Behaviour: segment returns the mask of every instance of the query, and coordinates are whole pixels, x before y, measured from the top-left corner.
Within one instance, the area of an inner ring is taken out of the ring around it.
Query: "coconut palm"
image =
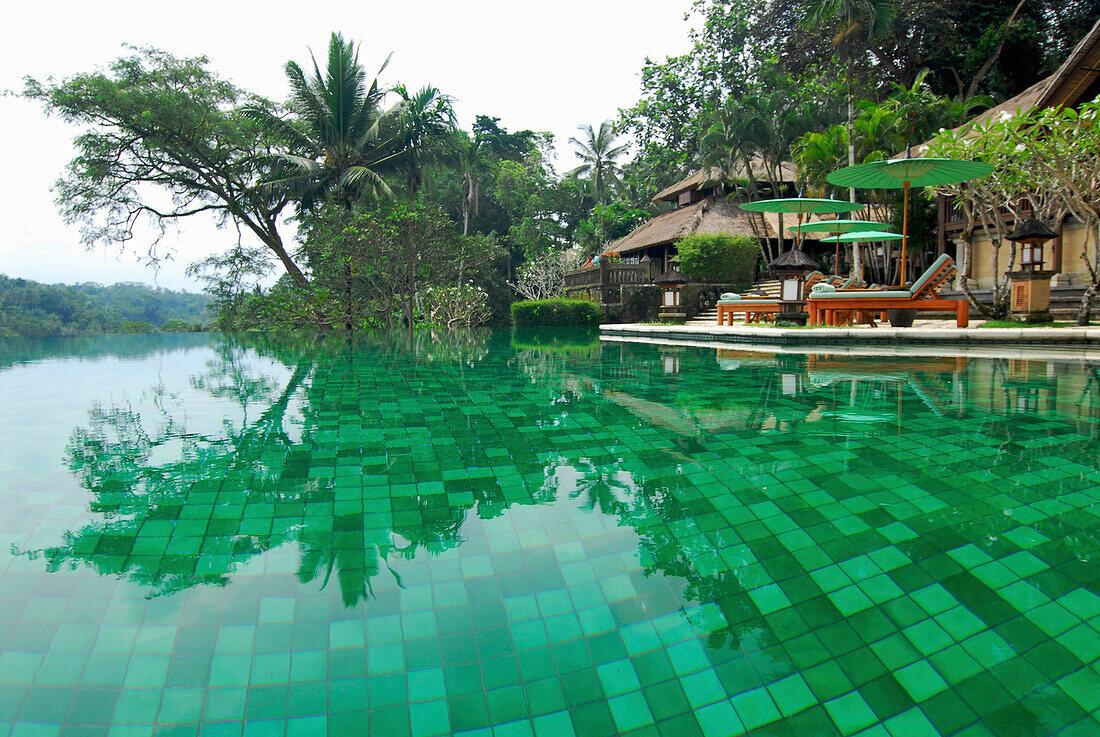
[[[806,0],[807,23],[817,26],[835,24],[836,28],[832,43],[835,53],[846,69],[848,96],[849,166],[855,163],[854,141],[851,135],[855,113],[852,86],[852,74],[856,56],[867,51],[873,42],[889,34],[897,16],[896,0]]]
[[[455,156],[452,134],[457,130],[457,121],[453,108],[453,98],[444,94],[437,88],[429,85],[411,93],[402,83],[393,88],[401,99],[393,110],[391,116],[394,129],[388,140],[396,155],[396,165],[406,171],[411,192],[415,195],[422,181],[424,164],[433,159],[449,159]]]
[[[855,141],[854,130],[855,108],[852,77],[855,57],[861,52],[867,52],[873,42],[884,37],[890,33],[897,15],[896,0],[805,0],[808,23],[817,26],[836,23],[836,30],[831,43],[838,58],[845,65],[847,93],[848,165],[855,165]],[[849,189],[850,201],[856,202],[855,189]],[[861,267],[858,247],[854,268]]]
[[[288,62],[285,68],[291,91],[288,118],[265,106],[256,104],[246,107],[245,114],[260,125],[284,151],[276,155],[272,174],[265,182],[265,186],[292,194],[302,209],[310,209],[330,194],[349,208],[363,193],[390,194],[390,188],[384,177],[395,169],[399,152],[394,150],[393,142],[380,139],[381,124],[388,114],[381,106],[386,91],[380,89],[376,79],[367,84],[365,72],[359,62],[357,45],[334,32],[330,40],[327,65],[323,73],[312,54],[313,74],[308,76],[296,62]]]
[[[591,182],[593,193],[598,204],[606,204],[609,185],[617,186],[620,169],[615,161],[628,151],[629,145],[615,145],[618,136],[610,120],[602,122],[597,133],[590,124],[579,125],[577,129],[584,133],[583,141],[573,136],[568,141],[576,147],[575,155],[584,163],[569,172],[569,176],[578,176],[587,175]]]

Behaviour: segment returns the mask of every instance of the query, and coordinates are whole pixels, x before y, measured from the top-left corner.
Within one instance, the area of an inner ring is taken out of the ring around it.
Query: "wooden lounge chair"
[[[718,325],[732,325],[734,313],[745,313],[745,320],[746,324],[757,323],[765,319],[770,319],[780,311],[781,303],[777,298],[771,297],[754,298],[750,297],[744,298],[736,294],[734,299],[724,298],[717,302],[718,315],[717,320]],[[817,270],[807,276],[804,287],[803,300],[809,293],[813,286],[826,280],[826,276]]]
[[[891,309],[915,309],[921,311],[955,312],[958,327],[968,327],[969,305],[966,299],[938,299],[936,291],[953,276],[956,270],[954,261],[944,253],[907,289],[877,290],[851,290],[828,292],[815,292],[808,295],[809,325],[839,325],[845,313],[851,313],[858,319],[874,326],[873,314]]]

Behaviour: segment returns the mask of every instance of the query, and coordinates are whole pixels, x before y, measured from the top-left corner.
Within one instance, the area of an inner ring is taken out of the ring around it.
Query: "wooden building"
[[[1048,108],[1077,105],[1094,100],[1100,93],[1100,21],[1081,41],[1056,73],[1032,86],[1017,96],[985,112],[976,118],[976,122],[1017,115],[1035,108]],[[1047,223],[1061,235],[1046,246],[1043,269],[1056,272],[1052,280],[1052,306],[1060,301],[1075,302],[1087,277],[1086,268],[1081,257],[1088,237],[1082,224],[1071,216],[1059,223]],[[993,271],[991,238],[995,235],[982,231],[973,233],[971,257],[967,274],[971,287],[979,293],[991,290],[997,276]],[[938,251],[957,258],[963,247],[962,235],[966,224],[962,212],[944,197],[940,197],[938,207]],[[1010,231],[1016,224],[1011,214],[1003,211],[1001,215]],[[923,155],[925,146],[915,148],[915,155]]]
[[[751,213],[740,209],[739,204],[749,201],[747,197],[726,194],[724,179],[717,169],[702,169],[656,194],[652,201],[656,203],[672,203],[674,207],[644,223],[622,238],[607,245],[594,265],[566,274],[566,294],[598,293],[602,304],[616,304],[622,286],[630,284],[652,284],[655,277],[669,269],[670,261],[676,256],[676,243],[685,237],[696,234],[742,235],[750,237],[776,239],[783,228],[794,223],[789,215],[785,224],[774,214]],[[780,171],[783,188],[792,188],[796,178],[796,168],[785,162]],[[765,179],[762,161],[753,163],[753,174],[759,180]],[[734,179],[747,179],[746,172],[734,172]]]

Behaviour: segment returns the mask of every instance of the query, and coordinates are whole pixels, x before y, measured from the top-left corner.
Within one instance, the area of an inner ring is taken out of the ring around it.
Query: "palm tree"
[[[266,180],[265,186],[287,192],[297,200],[301,209],[310,209],[330,194],[348,208],[366,191],[381,195],[391,193],[383,175],[396,168],[397,153],[391,141],[382,141],[380,135],[381,122],[390,114],[380,106],[386,91],[380,89],[376,78],[368,85],[363,67],[359,64],[357,45],[334,32],[330,40],[327,65],[323,73],[312,54],[313,74],[308,76],[296,62],[288,62],[285,71],[292,91],[288,105],[291,117],[287,118],[260,104],[249,105],[244,113],[260,125],[284,151],[275,155],[274,174]]]
[[[615,160],[628,151],[629,145],[614,145],[618,135],[609,119],[601,124],[597,133],[590,124],[584,124],[577,127],[584,133],[584,141],[572,136],[568,141],[576,147],[575,155],[584,163],[569,172],[569,176],[579,176],[587,174],[591,182],[596,201],[600,204],[606,204],[608,184],[617,185],[620,170]]]
[[[411,193],[415,195],[422,181],[424,164],[434,158],[453,158],[452,134],[457,130],[457,120],[452,106],[453,98],[442,93],[439,89],[429,85],[412,94],[403,84],[397,84],[393,90],[402,98],[392,111],[394,133],[390,143],[400,152],[397,164],[407,172]]]
[[[897,16],[896,0],[806,0],[807,22],[814,25],[836,24],[836,31],[831,43],[837,56],[845,66],[847,91],[848,165],[855,165],[854,119],[855,115],[852,77],[855,57],[858,51],[868,51],[871,43],[889,34]],[[860,248],[856,248],[853,269],[857,270],[861,267],[859,254]],[[850,201],[856,202],[855,191],[853,187],[849,191]]]

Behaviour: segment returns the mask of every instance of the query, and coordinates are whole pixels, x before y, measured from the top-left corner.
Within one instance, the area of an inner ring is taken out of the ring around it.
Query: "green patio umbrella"
[[[844,213],[854,211],[863,208],[862,204],[831,199],[815,198],[800,198],[784,198],[765,200],[741,204],[740,208],[747,211],[758,212],[789,213],[798,215],[796,247],[800,247],[802,221],[805,216],[811,214]]]
[[[912,186],[920,187],[952,184],[984,176],[995,169],[992,165],[979,161],[957,160],[938,158],[907,158],[873,162],[847,167],[829,174],[825,179],[835,186],[863,189],[904,189],[904,197],[900,278],[901,286],[905,285],[909,191]]]
[[[836,235],[851,232],[877,230],[890,225],[875,221],[840,219],[836,220],[824,220],[805,223],[801,228],[801,232],[827,232]],[[792,230],[798,226],[789,226]]]
[[[879,230],[887,224],[872,221],[845,219],[835,219],[810,222],[800,226],[800,232],[826,232],[838,235],[850,232]],[[837,247],[835,256],[836,268],[839,269],[839,245],[840,241],[836,241]],[[792,229],[799,226],[791,226]]]
[[[894,241],[903,239],[902,234],[885,231],[856,231],[839,235],[826,237],[821,239],[822,242],[844,243],[851,242],[863,242]]]
[[[895,241],[904,239],[902,235],[894,232],[879,230],[867,230],[865,231],[852,231],[847,233],[826,237],[821,239],[822,242],[832,242],[836,243],[839,250],[839,243],[879,242],[884,241]],[[863,274],[859,274],[860,278],[863,279]],[[874,225],[883,225],[876,222]]]

